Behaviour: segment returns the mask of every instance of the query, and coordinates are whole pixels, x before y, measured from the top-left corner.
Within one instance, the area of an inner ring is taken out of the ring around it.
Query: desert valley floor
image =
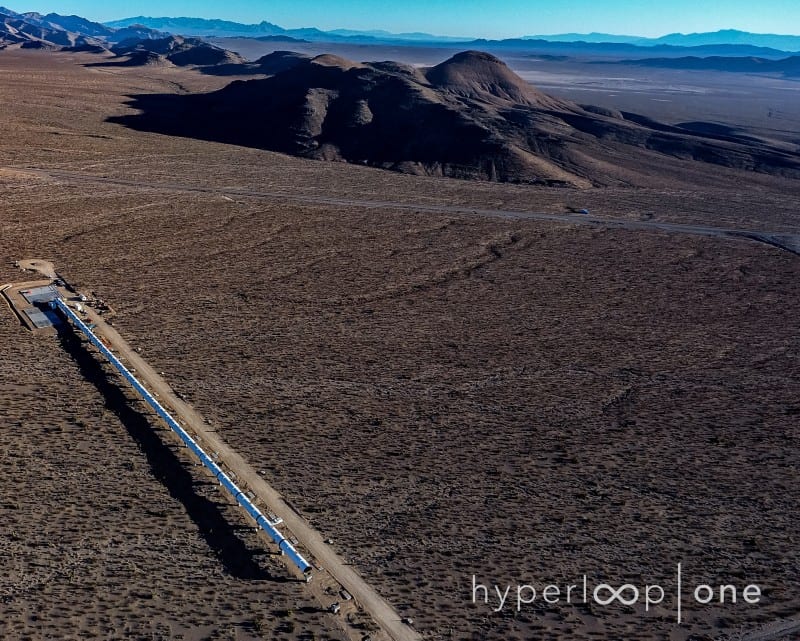
[[[648,188],[566,189],[411,176],[341,163],[323,163],[242,147],[135,131],[106,120],[131,113],[131,94],[217,90],[231,80],[181,69],[89,67],[91,55],[4,51],[0,61],[0,284],[25,279],[13,261],[33,257],[51,259],[64,279],[112,304],[118,329],[333,545],[427,639],[741,639],[800,614],[800,471],[800,255],[756,241],[476,214],[473,210],[567,213],[585,207],[598,217],[797,233],[800,182],[697,165],[696,174],[665,176]],[[202,482],[113,377],[54,337],[33,336],[3,305],[0,328],[0,541],[7,567],[0,577],[0,637],[11,639],[343,639],[334,615],[322,612],[233,509]],[[591,579],[643,584],[669,580],[680,561],[690,581],[763,585],[766,598],[757,606],[691,607],[678,627],[670,603],[649,612],[617,605],[595,610],[561,605],[498,613],[470,602],[472,575],[494,583]]]

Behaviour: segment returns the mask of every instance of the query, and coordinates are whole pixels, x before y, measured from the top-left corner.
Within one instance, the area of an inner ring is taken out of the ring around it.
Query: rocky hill
[[[211,139],[274,150],[316,159],[351,162],[415,173],[489,180],[574,185],[640,184],[647,181],[648,166],[655,172],[687,173],[699,162],[800,178],[800,156],[794,150],[778,149],[752,139],[664,125],[633,114],[583,106],[546,95],[532,87],[491,54],[468,50],[430,69],[420,69],[393,62],[358,63],[330,55],[309,58],[286,52],[271,55],[259,61],[263,73],[273,73],[269,78],[235,82],[215,93],[186,96],[140,97],[134,104],[143,114],[116,119],[133,127],[172,134]]]
[[[246,61],[239,55],[195,38],[185,38],[178,36],[169,36],[164,38],[154,39],[136,39],[126,40],[112,47],[112,52],[119,56],[128,56],[130,60],[147,60],[149,65],[153,60],[153,56],[160,56],[170,63],[179,66],[202,66],[226,64],[242,64]]]

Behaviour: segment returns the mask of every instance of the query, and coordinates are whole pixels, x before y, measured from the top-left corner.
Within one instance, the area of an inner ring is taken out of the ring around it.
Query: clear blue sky
[[[798,33],[800,29],[800,0],[441,0],[254,0],[107,0],[0,0],[15,10],[77,14],[100,22],[137,15],[156,16],[185,16],[228,19],[248,23],[266,20],[287,28],[311,26],[322,28],[384,29],[395,32],[420,31],[442,35],[497,37],[594,31],[630,35],[657,36],[673,32],[713,31],[728,28],[764,33]]]

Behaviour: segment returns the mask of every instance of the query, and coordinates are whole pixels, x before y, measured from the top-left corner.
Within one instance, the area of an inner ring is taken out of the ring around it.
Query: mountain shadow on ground
[[[702,163],[800,178],[800,156],[795,148],[776,148],[758,140],[673,127],[627,113],[582,106],[541,93],[512,72],[502,61],[487,53],[467,51],[427,70],[393,62],[357,63],[328,54],[310,58],[287,52],[260,62],[270,78],[234,82],[217,92],[199,95],[136,95],[130,104],[142,113],[109,119],[135,129],[250,146],[322,160],[351,162],[412,173],[500,181],[587,186],[618,184],[646,184],[664,168],[676,174],[690,173]]]

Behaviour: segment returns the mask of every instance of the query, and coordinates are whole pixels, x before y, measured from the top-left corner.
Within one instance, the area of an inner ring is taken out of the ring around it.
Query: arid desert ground
[[[0,57],[0,284],[25,279],[13,261],[33,257],[51,259],[65,280],[111,303],[116,327],[324,536],[427,639],[555,639],[596,640],[779,639],[771,630],[800,613],[799,461],[800,449],[800,257],[793,252],[746,239],[486,214],[490,210],[565,214],[586,207],[598,218],[797,233],[800,182],[698,164],[684,174],[654,175],[651,187],[591,189],[549,188],[409,176],[353,165],[305,160],[249,148],[134,131],[106,119],[133,113],[127,101],[135,94],[217,90],[232,80],[183,69],[90,67],[90,55],[5,50]],[[3,306],[0,325],[0,538],[7,566],[0,580],[0,636],[11,639],[342,639],[336,617],[321,610],[223,499],[116,379],[65,339],[33,335]],[[765,596],[759,605],[687,606],[681,626],[668,599],[660,608],[537,604],[518,613],[471,603],[472,576],[492,584],[598,582],[667,585],[680,561],[688,583],[761,585]]]

